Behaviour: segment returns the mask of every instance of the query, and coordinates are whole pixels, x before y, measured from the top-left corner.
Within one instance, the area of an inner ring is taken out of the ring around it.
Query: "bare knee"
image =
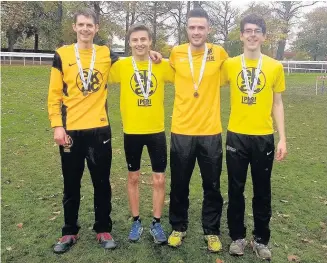
[[[133,185],[137,185],[139,180],[139,171],[135,172],[129,172],[128,175],[128,184]]]
[[[165,177],[163,173],[154,173],[153,176],[153,187],[156,188],[160,188],[160,189],[165,187]]]

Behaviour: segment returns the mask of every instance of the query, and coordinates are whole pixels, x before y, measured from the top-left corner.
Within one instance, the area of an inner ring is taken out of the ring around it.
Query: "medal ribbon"
[[[260,54],[260,57],[257,66],[255,70],[255,76],[252,85],[252,87],[250,87],[250,83],[249,83],[247,71],[244,54],[242,54],[241,58],[243,75],[245,80],[246,87],[248,91],[248,95],[251,99],[253,97],[254,91],[257,85],[259,78],[260,73],[262,68],[262,54]]]
[[[188,56],[189,62],[192,78],[194,88],[195,92],[197,92],[200,84],[203,77],[203,74],[205,69],[206,59],[207,61],[208,49],[206,43],[205,45],[205,49],[203,57],[201,66],[200,71],[199,77],[198,84],[195,83],[194,74],[193,60],[191,50],[191,48],[189,44],[188,51]]]
[[[137,80],[138,83],[141,89],[143,95],[145,99],[148,99],[149,97],[151,81],[152,73],[152,62],[150,58],[149,57],[148,66],[147,76],[146,87],[146,91],[144,88],[143,82],[142,82],[139,71],[137,67],[136,61],[135,61],[134,57],[132,57],[132,61],[133,67]],[[144,78],[146,77],[145,75]]]
[[[92,56],[90,66],[88,73],[87,81],[85,81],[83,70],[79,54],[77,43],[74,46],[76,59],[78,67],[80,78],[82,82],[83,86],[83,91],[86,92],[88,91],[88,87],[91,81],[91,79],[94,67],[96,56],[95,45],[92,46]]]

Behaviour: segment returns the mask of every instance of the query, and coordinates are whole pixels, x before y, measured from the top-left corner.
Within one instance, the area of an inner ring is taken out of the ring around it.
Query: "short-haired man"
[[[80,203],[80,192],[81,182],[86,160],[92,179],[94,190],[94,199],[95,221],[93,229],[97,234],[97,239],[104,249],[111,249],[117,246],[110,234],[112,227],[112,221],[110,217],[111,209],[111,199],[110,172],[112,156],[111,135],[106,104],[107,98],[107,81],[111,65],[117,61],[118,57],[110,51],[108,47],[93,44],[94,35],[98,32],[99,26],[96,15],[91,9],[85,9],[77,12],[74,16],[73,28],[77,36],[77,44],[64,46],[56,50],[51,71],[48,100],[48,108],[51,125],[54,129],[54,139],[60,148],[61,162],[64,184],[64,191],[63,202],[65,223],[62,229],[62,236],[54,248],[54,253],[64,253],[77,242],[79,229],[78,220],[78,214]]]
[[[205,239],[208,244],[208,251],[217,252],[221,250],[222,246],[218,236],[220,232],[220,224],[223,202],[220,190],[220,178],[222,166],[222,143],[221,134],[222,130],[220,116],[220,66],[228,56],[225,50],[220,46],[206,43],[209,31],[209,22],[208,15],[201,7],[190,11],[187,18],[187,31],[189,43],[174,47],[171,53],[170,62],[175,71],[175,97],[172,122],[170,159],[171,173],[171,185],[169,219],[173,230],[168,240],[168,245],[175,247],[180,246],[188,228],[189,186],[196,160],[198,161],[201,173],[203,190],[202,223]]]
[[[285,83],[283,67],[281,63],[261,53],[261,46],[265,39],[266,33],[266,25],[264,20],[259,16],[252,14],[243,18],[240,25],[241,29],[240,38],[244,46],[244,53],[239,56],[226,60],[223,66],[222,78],[229,82],[231,93],[231,110],[227,133],[226,152],[229,186],[228,193],[229,197],[228,208],[228,224],[230,236],[233,241],[230,246],[229,253],[233,255],[243,255],[246,244],[246,229],[244,222],[245,203],[243,194],[246,181],[248,165],[251,164],[251,173],[253,185],[253,195],[252,204],[254,220],[254,226],[252,247],[257,256],[270,261],[271,253],[267,245],[270,238],[269,222],[271,217],[271,174],[275,152],[273,123],[271,113],[275,119],[279,137],[276,153],[276,160],[280,161],[287,155],[284,122],[284,112],[281,92],[285,91]]]
[[[152,165],[153,197],[153,220],[150,226],[150,233],[153,237],[155,243],[159,244],[166,243],[167,239],[160,223],[165,194],[165,171],[167,163],[167,152],[166,139],[164,129],[164,88],[165,82],[173,82],[174,78],[174,71],[170,66],[168,61],[163,61],[159,64],[153,64],[149,58],[148,53],[153,40],[149,28],[142,24],[135,24],[129,30],[126,37],[132,50],[132,56],[119,61],[111,68],[109,81],[120,83],[120,106],[122,118],[124,135],[124,146],[128,172],[128,183],[127,187],[130,207],[133,218],[133,222],[131,228],[128,238],[131,241],[135,242],[140,239],[143,229],[139,212],[139,182],[141,158],[143,147],[147,146]]]

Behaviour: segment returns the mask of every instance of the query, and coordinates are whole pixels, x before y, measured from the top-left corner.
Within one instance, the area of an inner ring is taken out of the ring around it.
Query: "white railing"
[[[288,74],[292,73],[295,71],[300,70],[306,72],[308,72],[327,73],[327,61],[287,61],[285,60],[280,62],[283,64],[285,70],[287,69]],[[15,57],[16,58],[23,58],[24,64],[25,66],[26,62],[26,58],[32,58],[34,65],[35,59],[41,66],[42,62],[42,58],[52,59],[54,55],[55,54],[45,53],[33,53],[13,52],[0,52],[1,57],[4,61],[9,60],[9,62],[10,66]],[[311,67],[306,66],[311,64]]]
[[[23,58],[24,63],[24,67],[26,63],[26,58],[32,58],[34,64],[36,58],[40,65],[42,64],[42,58],[53,58],[54,54],[46,53],[32,53],[14,52],[0,52],[1,57],[1,61],[3,57],[3,59],[4,61],[9,60],[9,64],[11,65],[12,64],[12,60],[14,60],[14,58]]]
[[[284,69],[287,69],[288,74],[292,73],[295,71],[300,70],[306,72],[304,73],[308,72],[327,73],[327,61],[281,61],[284,67]],[[306,67],[306,65],[310,65],[314,67]]]

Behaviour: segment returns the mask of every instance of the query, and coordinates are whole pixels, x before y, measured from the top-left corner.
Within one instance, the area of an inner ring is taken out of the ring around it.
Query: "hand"
[[[155,64],[159,64],[160,63],[162,59],[162,55],[159,53],[155,51],[151,50],[149,51],[149,55],[151,59]]]
[[[54,139],[57,144],[60,145],[68,144],[69,142],[68,137],[64,128],[62,127],[55,127],[54,130]]]
[[[278,161],[282,161],[286,156],[287,155],[286,142],[285,140],[281,140],[278,142],[275,158]]]

